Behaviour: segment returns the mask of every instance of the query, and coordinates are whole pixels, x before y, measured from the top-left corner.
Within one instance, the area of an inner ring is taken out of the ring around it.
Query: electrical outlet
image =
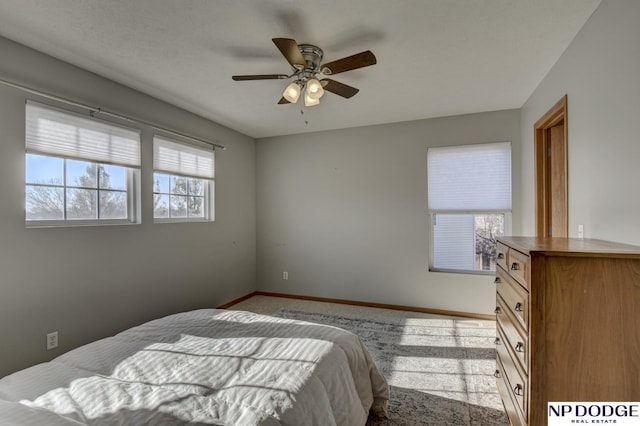
[[[288,273],[289,272],[285,271],[283,273],[283,280],[288,280]]]
[[[584,225],[580,224],[578,226],[578,238],[584,238]]]
[[[55,348],[58,347],[58,332],[56,331],[54,332],[48,333],[46,337],[47,339],[47,350],[50,350]]]

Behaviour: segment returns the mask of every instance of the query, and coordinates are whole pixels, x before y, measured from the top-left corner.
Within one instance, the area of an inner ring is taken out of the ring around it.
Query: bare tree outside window
[[[504,214],[481,214],[475,216],[475,237],[476,259],[476,270],[495,270],[496,258],[496,239],[504,235]]]
[[[173,218],[205,218],[205,180],[196,178],[192,178],[156,173],[154,175],[154,218],[166,219]]]
[[[26,210],[27,220],[59,220],[64,219],[64,187],[59,179],[51,178],[41,184],[43,186],[27,185],[26,190]]]
[[[27,154],[26,215],[27,220],[57,220],[128,219],[128,213],[126,179],[126,168],[89,162]],[[111,173],[115,173],[118,177],[115,184]]]

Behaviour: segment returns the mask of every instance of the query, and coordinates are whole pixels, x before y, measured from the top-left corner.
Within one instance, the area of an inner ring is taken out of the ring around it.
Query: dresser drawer
[[[523,370],[527,372],[529,348],[527,335],[518,324],[508,310],[501,297],[497,297],[497,320],[502,330],[505,340],[501,342],[504,346],[510,347],[511,353],[518,359]]]
[[[511,357],[510,353],[505,344],[507,340],[499,324],[498,325],[498,336],[496,340],[496,346],[498,359],[502,365],[508,386],[509,394],[523,414],[522,418],[527,419],[527,399],[526,394],[528,391],[526,375],[519,368]]]
[[[498,390],[504,405],[505,410],[510,421],[511,426],[526,426],[527,424],[523,417],[524,415],[512,396],[512,392],[509,383],[507,382],[504,368],[500,360],[499,356],[496,357],[496,369],[495,374]]]
[[[495,280],[497,289],[497,293],[501,296],[505,303],[507,308],[514,316],[524,329],[526,332],[529,328],[529,296],[528,292],[512,279],[508,273],[499,267],[496,270],[497,275]]]
[[[530,267],[529,256],[519,252],[517,250],[509,249],[508,254],[508,271],[511,276],[518,282],[524,286],[525,288],[529,289],[528,276],[528,272]]]
[[[497,242],[496,251],[496,263],[500,266],[506,270],[508,269],[507,263],[508,259],[507,259],[509,248],[503,244],[499,242]]]

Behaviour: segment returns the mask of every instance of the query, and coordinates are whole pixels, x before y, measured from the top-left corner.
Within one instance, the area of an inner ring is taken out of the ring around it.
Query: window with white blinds
[[[213,148],[204,148],[197,146],[184,144],[179,142],[170,140],[156,135],[154,138],[154,171],[183,176],[188,177],[197,177],[207,179],[213,179],[215,176],[214,159],[214,153]]]
[[[112,123],[73,113],[35,102],[29,101],[26,106],[26,150],[31,153],[84,160],[95,162],[140,168],[140,130],[123,127]]]
[[[215,159],[213,147],[208,148],[187,144],[172,140],[156,135],[154,139],[154,221],[160,222],[212,221],[214,208],[213,202],[215,170]]]
[[[495,271],[495,246],[496,238],[503,235],[510,225],[511,199],[511,142],[447,147],[429,148],[427,157],[428,181],[428,206],[432,227],[432,240],[431,269],[443,271]]]
[[[25,220],[28,227],[118,224],[140,223],[137,192],[139,187],[140,161],[140,131],[35,102],[27,101],[25,113]]]

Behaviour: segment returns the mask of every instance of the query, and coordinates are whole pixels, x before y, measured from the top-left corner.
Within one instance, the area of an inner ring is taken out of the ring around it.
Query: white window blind
[[[192,145],[188,145],[167,139],[154,135],[154,171],[159,172],[189,177],[196,177],[208,179],[212,179],[215,177],[214,158],[214,152],[212,148],[207,149]]]
[[[26,107],[26,150],[31,153],[42,154],[138,168],[140,167],[140,133],[137,129],[133,129],[37,103],[28,100]]]
[[[511,211],[511,146],[510,142],[482,144],[448,147],[428,148],[428,207],[430,211],[463,211],[470,212]]]
[[[433,256],[433,265],[438,268],[442,269],[461,270],[474,270],[475,264],[474,265],[476,252],[475,247],[476,242],[475,235],[475,216],[471,214],[449,214],[447,215],[437,215],[434,230],[434,244],[435,248]]]

